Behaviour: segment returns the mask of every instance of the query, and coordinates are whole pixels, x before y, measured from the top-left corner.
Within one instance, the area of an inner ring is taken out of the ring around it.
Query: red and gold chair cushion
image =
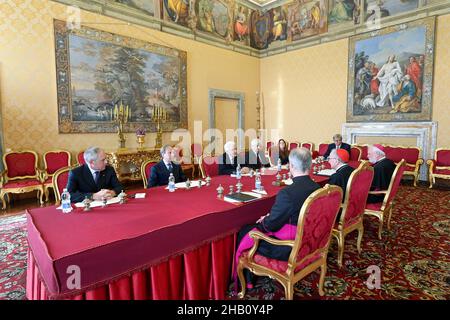
[[[41,185],[41,182],[35,179],[30,178],[32,179],[14,180],[10,181],[3,185],[3,189],[8,189],[21,188],[33,186],[37,186]]]
[[[292,142],[290,143],[289,144],[289,150],[291,150],[299,147],[300,143],[296,142]]]
[[[266,143],[266,151],[269,151],[272,147],[274,144],[273,142],[269,141],[267,142]]]
[[[268,258],[259,254],[255,254],[253,258],[256,263],[276,271],[280,273],[285,273],[287,269],[288,265],[287,261],[280,260]],[[321,256],[320,254],[316,254],[302,262],[301,264],[296,267],[295,271],[297,272],[301,270],[310,264],[318,260]],[[241,255],[245,260],[248,256],[249,251],[247,251]]]
[[[446,175],[450,175],[450,169],[438,169],[434,168],[433,173],[435,174]]]
[[[350,161],[359,161],[359,160],[361,156],[361,150],[357,148],[353,147],[351,147],[350,157]]]
[[[203,151],[202,146],[202,145],[198,143],[195,143],[191,144],[191,152],[193,157],[199,157],[201,156]]]
[[[84,151],[82,151],[78,153],[77,156],[77,160],[79,165],[83,165],[85,164],[84,155]]]
[[[5,159],[7,171],[7,178],[15,178],[27,176],[36,176],[36,157],[34,153],[28,152],[24,152],[22,153],[11,153],[5,155]]]
[[[69,170],[62,173],[57,177],[56,184],[58,188],[59,194],[62,194],[64,188],[66,188],[68,182],[69,176],[70,171]]]
[[[386,157],[397,163],[401,161],[403,159],[405,159],[407,165],[412,165],[414,168],[418,158],[419,160],[420,153],[419,149],[415,148],[408,148],[392,146],[386,146],[385,149]]]
[[[326,152],[328,148],[328,144],[322,143],[320,144],[319,145],[318,155],[320,156],[324,156],[324,155]]]
[[[150,176],[152,167],[158,163],[156,162],[151,162],[146,164],[144,170],[146,179],[148,182],[148,180]]]
[[[381,202],[377,203],[367,203],[366,205],[366,209],[376,211],[380,211],[383,203]]]

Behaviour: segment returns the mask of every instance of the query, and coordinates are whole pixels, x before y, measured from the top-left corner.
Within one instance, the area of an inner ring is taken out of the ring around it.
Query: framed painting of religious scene
[[[228,40],[232,41],[233,37],[233,11],[227,0],[197,0],[196,2],[195,9],[197,21],[197,29],[203,31],[207,32]]]
[[[163,4],[162,5],[162,16],[164,20],[174,22],[181,25],[185,26],[189,26],[190,22],[190,8],[193,0],[162,0]]]
[[[59,128],[59,133],[96,133],[117,131],[116,117],[117,109],[122,105],[128,110],[126,120],[123,128],[123,132],[135,132],[137,128],[143,127],[150,132],[156,132],[155,115],[164,114],[162,131],[172,131],[178,128],[187,128],[187,79],[186,52],[163,46],[86,27],[69,29],[65,21],[54,20],[57,89]]]
[[[156,11],[159,6],[158,0],[113,0],[112,2],[125,5],[129,7],[137,10],[147,15],[154,16],[155,16],[155,11]],[[157,17],[159,15],[157,14],[156,14]]]
[[[369,21],[373,19],[382,18],[396,15],[417,9],[418,8],[419,0],[364,0],[364,21]]]
[[[327,24],[328,10],[328,0],[296,0],[295,2],[287,6],[287,37],[289,41],[294,41],[327,32],[328,22]]]
[[[355,36],[350,38],[349,51],[347,122],[398,121],[420,121],[431,120],[432,95],[434,52],[435,22],[434,16]]]
[[[251,47],[258,49],[267,49],[270,39],[271,14],[268,12],[263,13],[256,10],[251,13],[251,29],[250,33]]]

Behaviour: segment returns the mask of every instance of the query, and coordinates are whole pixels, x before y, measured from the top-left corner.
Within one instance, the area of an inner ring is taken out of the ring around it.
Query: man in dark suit
[[[235,174],[238,163],[242,163],[243,162],[239,160],[237,156],[237,150],[236,145],[233,141],[229,141],[225,143],[224,148],[225,153],[223,155],[219,156],[219,175],[226,175]]]
[[[173,158],[172,147],[169,145],[164,145],[160,151],[162,160],[152,167],[151,170],[150,177],[147,188],[168,185],[170,173],[172,173],[175,179],[175,183],[182,182],[186,181],[187,179],[182,170],[181,165],[177,164],[173,162]]]
[[[100,147],[89,147],[84,153],[85,164],[78,167],[70,171],[68,180],[67,189],[71,196],[71,202],[81,202],[87,197],[94,200],[110,199],[122,191],[122,187],[113,168],[106,165],[106,154]]]
[[[333,139],[334,143],[328,145],[328,147],[326,153],[324,154],[324,158],[328,158],[331,152],[331,150],[336,149],[345,149],[350,155],[351,151],[351,147],[349,144],[345,143],[342,142],[342,136],[339,134],[335,134],[333,137]]]
[[[271,209],[270,213],[260,218],[255,224],[246,226],[239,231],[238,242],[252,229],[256,227],[259,230],[263,232],[275,232],[279,230],[287,224],[297,226],[300,210],[304,202],[308,197],[312,193],[321,187],[309,177],[309,173],[311,165],[311,152],[304,148],[298,148],[291,151],[289,158],[289,168],[293,178],[293,183],[285,187],[278,192],[275,202]],[[267,242],[261,241],[257,252],[260,254],[270,258],[287,261],[292,247],[282,246],[284,247],[277,246],[275,247]]]
[[[256,169],[260,169],[262,167],[270,167],[270,161],[265,157],[264,153],[260,151],[261,147],[260,141],[257,139],[253,139],[251,142],[250,150],[249,151],[245,153],[245,167],[256,170]]]
[[[345,199],[346,189],[348,181],[354,169],[346,163],[349,161],[349,154],[346,150],[342,149],[333,149],[330,154],[328,158],[331,168],[337,171],[332,175],[331,175],[328,183],[332,185],[336,185],[342,188],[343,192],[343,197],[342,201],[346,200]]]
[[[371,191],[386,190],[388,189],[393,173],[395,170],[396,166],[394,162],[386,157],[385,152],[385,148],[381,145],[375,144],[368,148],[368,156],[369,160],[373,165],[374,171],[374,175],[371,187]],[[383,201],[385,194],[377,195],[369,194],[368,198],[367,203],[378,203]]]

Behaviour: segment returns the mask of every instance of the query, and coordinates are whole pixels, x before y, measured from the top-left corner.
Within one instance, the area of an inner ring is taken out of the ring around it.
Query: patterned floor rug
[[[390,230],[383,230],[383,240],[377,239],[377,223],[375,219],[367,218],[364,223],[365,231],[362,246],[362,252],[359,256],[356,249],[356,233],[347,236],[344,257],[344,265],[340,270],[336,262],[337,246],[334,240],[328,256],[328,270],[325,282],[325,296],[319,297],[317,285],[320,272],[313,273],[296,284],[294,299],[366,299],[429,299],[450,300],[450,192],[442,190],[431,190],[423,187],[417,188],[402,185],[399,192]],[[26,263],[27,244],[25,214],[0,219],[0,299],[25,299]],[[284,299],[284,291],[280,284],[268,278],[261,277],[253,290],[247,293],[246,299]],[[381,277],[379,283],[367,272],[370,267],[379,269]],[[230,291],[229,299],[237,299],[236,295]]]

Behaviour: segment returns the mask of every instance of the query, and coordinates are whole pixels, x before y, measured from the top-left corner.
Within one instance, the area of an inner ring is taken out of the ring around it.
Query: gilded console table
[[[144,161],[149,160],[157,162],[161,159],[159,149],[125,149],[123,150],[119,150],[112,152],[107,152],[106,156],[108,162],[115,170],[117,174],[118,178],[121,182],[126,180],[131,181],[137,181],[142,180],[141,171],[141,165]]]

